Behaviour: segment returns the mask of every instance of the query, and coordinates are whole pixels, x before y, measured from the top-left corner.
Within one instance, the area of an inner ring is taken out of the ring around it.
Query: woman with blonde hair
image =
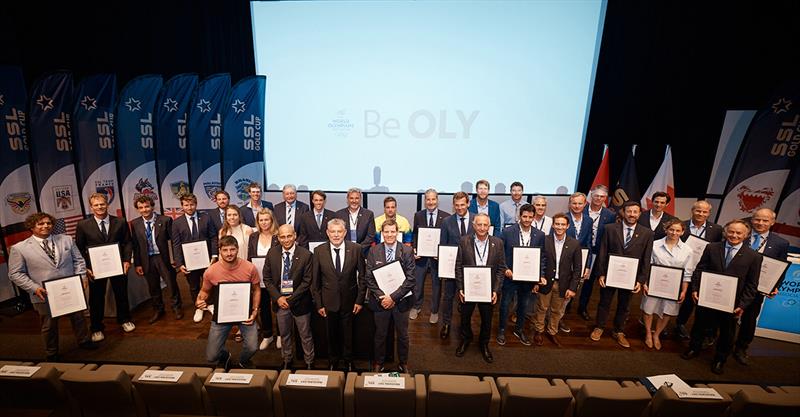
[[[250,235],[247,247],[247,259],[250,260],[255,257],[265,257],[272,246],[278,245],[277,234],[278,225],[271,210],[267,208],[261,208],[257,214],[256,219],[256,231]],[[261,332],[262,340],[259,346],[259,350],[265,350],[274,339],[273,325],[272,320],[272,313],[269,296],[261,298],[260,305],[260,310]],[[280,338],[278,338],[278,348],[280,348]],[[264,289],[263,281],[261,285]]]
[[[241,222],[241,213],[239,208],[234,205],[229,205],[224,210],[225,222],[219,233],[219,238],[226,236],[232,236],[236,239],[239,246],[238,258],[248,260],[248,245],[250,236],[253,232],[253,228]]]

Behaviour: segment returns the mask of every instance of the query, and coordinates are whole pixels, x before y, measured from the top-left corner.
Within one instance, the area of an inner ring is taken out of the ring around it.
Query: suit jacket
[[[488,236],[487,260],[486,265],[492,268],[492,292],[499,292],[505,272],[506,268],[503,240],[497,237]],[[475,235],[468,235],[461,238],[455,265],[456,282],[459,290],[463,291],[464,287],[464,273],[463,268],[466,266],[477,266],[475,251]]]
[[[761,253],[766,256],[767,256],[785,261],[788,255],[789,242],[785,239],[772,232],[770,232],[767,237],[766,242]],[[776,284],[776,288],[780,289],[786,275],[786,271],[784,273]],[[749,240],[745,240],[745,244],[749,243]]]
[[[256,220],[251,208],[246,205],[250,203],[249,202],[240,207],[241,213],[241,222],[248,225],[252,227],[256,227]],[[270,202],[261,199],[261,208],[267,208],[274,211],[273,204]]]
[[[659,224],[654,231],[654,241],[662,238],[666,236],[666,232],[664,230],[664,224],[675,217],[667,213],[663,213],[660,219]],[[652,226],[650,222],[650,218],[651,210],[647,210],[641,213],[638,223],[652,230]]]
[[[615,223],[616,219],[616,213],[612,210],[606,207],[603,207],[600,212],[598,223],[597,235],[594,241],[594,244],[591,248],[591,252],[595,254],[598,253],[600,244],[606,225]],[[584,216],[589,217],[589,205],[587,204],[584,210]],[[588,242],[592,242],[591,237]],[[571,216],[570,218],[570,224],[571,222]],[[582,223],[582,229],[583,227],[583,221]],[[570,225],[574,229],[574,226]]]
[[[54,250],[57,254],[57,262],[55,266],[40,244],[31,236],[11,247],[8,265],[8,275],[10,280],[24,291],[28,292],[32,303],[44,303],[35,294],[36,289],[43,288],[43,282],[53,279],[78,274],[84,274],[86,270],[84,259],[70,236],[63,234],[51,235],[54,245]]]
[[[607,227],[605,231],[598,255],[597,263],[599,264],[599,275],[604,277],[607,273],[609,255],[623,255],[638,258],[638,270],[636,279],[640,284],[645,282],[649,277],[651,259],[653,243],[653,231],[637,223],[635,226],[632,237],[627,248],[624,248],[624,227],[622,223],[616,223]]]
[[[418,229],[421,227],[428,227],[428,209],[423,209],[414,214],[412,230],[413,230],[412,239],[412,246],[415,253],[416,253],[418,234]],[[443,222],[450,214],[440,209],[437,209],[437,215],[434,221],[434,227],[441,229]],[[427,262],[428,258],[420,258],[416,263],[423,263]]]
[[[371,210],[361,207],[358,213],[356,229],[357,228],[357,243],[361,245],[364,255],[375,240],[374,214]],[[346,240],[350,241],[350,216],[349,208],[346,207],[336,212],[336,216],[345,222],[346,234]]]
[[[258,257],[258,243],[260,235],[260,232],[254,232],[249,236],[248,241],[248,250],[247,254],[249,262],[254,257]],[[277,246],[280,246],[277,235],[273,235],[271,240],[271,244],[270,249]]]
[[[181,244],[193,241],[190,227],[185,215],[182,215],[176,219],[172,223],[171,235],[173,247],[173,256],[177,267],[184,265],[184,259]],[[209,256],[216,256],[218,253],[218,232],[208,214],[199,211],[196,212],[199,235],[199,239],[207,241]]]
[[[459,216],[456,214],[452,214],[443,220],[441,226],[440,245],[458,245],[462,237],[460,231]],[[472,226],[472,222],[474,214],[470,213],[470,217],[465,221],[467,230],[467,236],[474,234],[474,230]]]
[[[566,236],[558,266],[559,296],[563,298],[566,294],[567,289],[577,292],[578,285],[581,279],[583,271],[581,249],[578,241],[572,237]],[[539,287],[539,293],[546,294],[550,292],[552,288],[556,272],[556,261],[555,236],[547,236],[544,243],[543,257],[546,259],[547,267],[544,275],[547,280],[547,284]]]
[[[336,272],[335,265],[331,255],[331,246],[330,242],[321,245],[314,249],[312,276],[312,293],[317,309],[324,308],[328,311],[336,312],[341,310],[352,311],[354,304],[363,305],[366,289],[365,280],[358,280],[356,275],[363,277],[365,273],[365,262],[361,246],[357,243],[344,240],[345,257],[341,273]]]
[[[216,229],[217,230],[221,230],[224,225],[222,219],[220,219],[220,210],[219,208],[215,208],[213,209],[205,210]]]
[[[489,216],[492,228],[493,228],[493,236],[499,237],[501,233],[502,228],[499,204],[491,199],[488,199]],[[476,214],[478,213],[477,202],[477,196],[471,199],[468,210],[471,213]]]
[[[131,221],[133,260],[134,266],[141,266],[146,272],[149,268],[149,259],[145,223],[143,217],[139,217]],[[154,235],[159,254],[166,265],[170,265],[171,262],[169,254],[169,242],[171,238],[172,219],[167,216],[153,214],[152,231]]]
[[[293,293],[287,297],[291,312],[296,316],[300,316],[310,313],[313,307],[310,290],[312,282],[312,274],[313,262],[311,252],[295,244],[294,254],[292,258],[289,275],[293,283]],[[283,256],[283,248],[279,245],[273,245],[267,254],[262,275],[266,289],[273,301],[273,312],[278,310],[277,300],[282,296],[280,289],[283,270],[282,260]]]
[[[389,295],[396,304],[396,308],[402,312],[408,311],[412,305],[415,298],[414,296],[404,297],[415,289],[415,277],[414,273],[415,265],[413,252],[412,248],[397,242],[396,247],[395,260],[401,263],[405,278],[401,286]],[[381,305],[379,297],[386,295],[379,287],[373,273],[374,270],[386,264],[386,257],[385,244],[381,243],[370,248],[366,261],[366,271],[365,280],[369,295],[369,301],[373,309],[384,309]]]
[[[293,216],[295,219],[294,223],[295,233],[299,232],[299,220],[302,214],[309,211],[309,205],[303,202],[296,200]],[[277,222],[279,226],[287,223],[286,214],[286,203],[287,202],[283,201],[274,205],[274,215]]]
[[[317,227],[316,218],[313,210],[305,211],[298,219],[299,224],[297,244],[305,248],[309,248],[309,242],[324,241],[328,241],[328,237],[326,232],[328,222],[336,217],[336,213],[325,208],[322,215],[321,227]]]
[[[706,224],[706,229],[700,237],[710,242],[720,242],[724,240],[723,227],[715,223],[707,221]],[[685,242],[690,234],[690,227],[691,219],[683,222],[685,227],[685,230],[681,238],[681,240]]]
[[[726,268],[725,265],[725,242],[713,242],[706,246],[692,277],[692,292],[699,292],[701,282],[702,272],[705,271],[735,276],[738,278],[736,296],[735,307],[746,308],[751,304],[758,293],[757,289],[762,261],[762,257],[748,246],[746,240]]]
[[[522,246],[522,243],[520,239],[521,229],[520,224],[516,223],[505,228],[502,233],[502,239],[504,244],[506,265],[513,270],[513,248],[517,246]],[[545,236],[543,232],[533,227],[531,227],[530,247],[537,247],[542,248],[545,241]],[[546,261],[542,250],[540,263],[541,271],[541,275],[544,276],[546,265]]]
[[[77,223],[75,243],[85,260],[87,268],[91,268],[91,263],[88,253],[88,247],[113,243],[118,243],[120,248],[121,258],[123,262],[129,262],[131,259],[132,250],[130,230],[127,221],[123,218],[108,215],[109,224],[106,238],[102,234],[94,216],[82,220]]]
[[[592,240],[592,231],[593,225],[592,220],[588,215],[586,211],[584,211],[581,223],[580,233],[580,237],[577,237],[575,225],[573,221],[571,213],[567,213],[569,225],[566,234],[570,237],[577,239],[583,248],[592,248],[591,242]],[[598,242],[601,240],[599,236],[600,232],[600,225],[598,228]],[[550,235],[554,234],[554,230],[551,228]]]

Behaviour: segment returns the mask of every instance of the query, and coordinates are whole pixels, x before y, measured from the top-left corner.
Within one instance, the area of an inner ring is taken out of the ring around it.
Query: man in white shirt
[[[523,196],[523,185],[521,182],[515,181],[510,186],[511,199],[503,201],[500,205],[500,218],[502,227],[506,227],[516,223],[519,221],[519,208],[525,203],[522,198]]]
[[[251,227],[256,227],[256,223],[257,215],[261,208],[267,208],[274,211],[273,203],[267,201],[261,200],[262,192],[261,185],[257,182],[252,182],[247,187],[248,192],[250,199],[246,204],[241,207],[241,222]]]

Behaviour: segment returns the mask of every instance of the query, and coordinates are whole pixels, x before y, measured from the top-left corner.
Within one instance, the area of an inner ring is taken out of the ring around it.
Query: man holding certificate
[[[374,372],[383,372],[386,353],[386,341],[390,323],[394,322],[397,337],[398,369],[400,373],[411,373],[408,365],[409,343],[408,329],[409,311],[414,302],[413,292],[415,285],[413,249],[398,242],[398,224],[393,220],[385,220],[380,231],[384,243],[371,247],[366,260],[366,284],[369,290],[369,304],[374,313],[375,330],[374,351]]]
[[[328,240],[326,232],[328,222],[336,216],[335,212],[325,208],[326,200],[326,195],[324,191],[316,190],[311,193],[311,199],[312,205],[311,210],[307,211],[300,215],[298,220],[299,226],[297,244],[311,251],[314,249],[311,245],[315,245]]]
[[[71,238],[65,234],[51,235],[55,219],[52,215],[45,213],[35,213],[26,218],[24,226],[32,232],[32,236],[12,246],[8,263],[8,271],[9,279],[22,290],[28,292],[33,306],[40,318],[41,332],[45,345],[48,362],[60,362],[59,349],[59,316],[50,311],[50,298],[58,296],[71,296],[76,304],[85,301],[82,290],[72,294],[48,294],[44,287],[44,282],[51,280],[85,273],[85,262]],[[75,337],[82,349],[96,349],[96,345],[92,342],[82,311],[76,311],[68,314]]]
[[[216,305],[214,317],[212,319],[206,352],[206,360],[211,363],[215,362],[227,372],[230,368],[230,354],[225,348],[225,342],[234,325],[238,325],[243,337],[242,348],[239,359],[239,367],[244,368],[253,368],[251,359],[258,349],[258,332],[254,322],[258,314],[261,294],[259,273],[252,263],[238,257],[239,248],[237,240],[232,236],[224,236],[219,241],[220,262],[211,265],[204,271],[202,286],[196,299],[196,309],[203,310],[210,304]],[[243,291],[224,291],[222,286],[228,283],[245,283],[248,288]]]
[[[621,209],[623,213],[623,222],[605,225],[597,260],[601,296],[598,308],[595,327],[590,336],[592,341],[599,341],[602,335],[610,313],[611,304],[615,293],[617,296],[617,306],[613,324],[612,336],[620,346],[627,348],[631,347],[623,331],[629,311],[632,294],[637,293],[648,277],[653,243],[653,231],[637,223],[641,213],[640,202],[628,200],[624,203]]]
[[[704,337],[708,331],[715,332],[718,328],[719,334],[716,344],[716,350],[711,369],[716,374],[722,374],[724,364],[733,347],[737,320],[755,299],[762,260],[760,255],[744,243],[750,233],[750,227],[746,222],[737,219],[727,223],[724,228],[726,238],[724,242],[711,243],[706,246],[692,277],[692,296],[698,305],[688,350],[680,356],[684,359],[691,359],[699,356]],[[716,284],[713,289],[701,290],[704,278],[715,278]],[[733,279],[716,279],[715,274],[722,274]],[[704,307],[704,305],[714,305],[714,307]],[[732,297],[723,296],[732,293]],[[718,304],[726,303],[724,307]]]
[[[127,274],[130,264],[132,252],[130,230],[126,220],[109,215],[107,197],[102,193],[93,193],[89,198],[89,203],[93,216],[78,222],[76,228],[76,244],[87,263],[86,273],[89,278],[89,305],[92,336],[92,342],[98,342],[103,340],[106,291],[110,280],[116,305],[116,320],[121,326],[124,332],[132,332],[136,327],[131,321],[131,317],[128,296]]]
[[[453,208],[455,213],[444,220],[442,224],[440,239],[440,245],[458,246],[463,237],[474,233],[473,225],[470,218],[473,215],[468,211],[469,203],[469,197],[464,191],[458,191],[453,196]],[[453,310],[453,303],[456,292],[456,284],[455,279],[444,279],[440,273],[440,284],[444,286],[444,292],[441,305],[442,313],[442,326],[440,332],[440,339],[446,339],[449,337]],[[436,288],[433,291],[434,302],[432,310],[432,316],[440,311],[435,307],[439,306]],[[452,271],[454,277],[456,271]]]
[[[493,306],[497,300],[497,293],[504,277],[506,267],[503,242],[499,237],[489,236],[490,220],[487,214],[481,213],[474,215],[473,226],[476,234],[462,237],[459,243],[458,255],[456,261],[456,281],[459,292],[459,299],[463,303],[461,311],[461,343],[456,352],[456,357],[462,357],[473,338],[471,323],[472,314],[477,306],[481,320],[479,342],[483,358],[488,363],[493,363],[493,357],[488,346],[490,340]]]
[[[415,320],[422,309],[425,278],[430,271],[432,292],[431,297],[431,312],[429,323],[434,324],[438,323],[438,310],[441,291],[441,285],[438,275],[438,267],[436,255],[424,253],[430,250],[437,250],[441,239],[441,228],[443,221],[451,214],[439,209],[438,194],[435,189],[428,189],[425,193],[425,208],[415,213],[413,224],[413,236],[412,245],[414,250],[416,263],[414,269],[416,287],[414,293],[415,300],[414,305],[410,312],[410,319]],[[435,243],[436,247],[426,247]],[[435,237],[429,235],[435,232]],[[421,233],[423,239],[420,243]],[[419,248],[421,242],[423,247]]]

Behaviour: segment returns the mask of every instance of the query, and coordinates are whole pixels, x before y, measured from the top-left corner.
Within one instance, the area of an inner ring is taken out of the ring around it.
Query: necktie
[[[433,213],[431,211],[429,214],[429,220],[428,227],[429,227],[433,228],[435,224],[434,221],[433,217]]]
[[[518,203],[513,204],[515,205],[515,221],[518,222],[519,222],[519,211],[520,203],[516,202]]]
[[[463,236],[467,234],[467,231],[465,223],[465,219],[464,217],[460,217],[460,235]]]
[[[336,272],[340,274],[342,271],[341,267],[340,248],[334,248],[335,254],[336,252],[335,266]]]
[[[733,251],[733,247],[729,245],[726,245],[725,265],[726,269],[730,263],[732,259]]]
[[[632,237],[632,228],[628,227],[627,230],[624,243],[624,248],[627,248],[629,244]]]
[[[289,278],[289,273],[291,266],[290,252],[286,251],[284,253],[283,280],[288,280]]]
[[[321,228],[322,218],[322,214],[316,214],[316,221],[318,228]]]
[[[153,242],[153,235],[152,230],[151,221],[146,221],[146,236],[148,252],[148,255],[153,255],[155,252]]]
[[[288,206],[287,207],[287,224],[292,224],[293,226],[292,211],[292,206],[290,205]]]
[[[221,212],[220,210],[220,216],[219,214],[220,220],[220,224],[223,225],[225,224],[224,211],[223,209]]]
[[[196,216],[192,216],[192,226],[191,235],[193,240],[198,240],[199,238],[199,232],[196,220]]]
[[[100,223],[100,227],[101,233],[106,241],[108,237],[108,233],[105,224],[105,220],[102,220]]]
[[[753,242],[751,246],[752,249],[757,251],[759,250],[762,237],[760,234],[755,234],[754,237]]]
[[[44,239],[42,243],[43,243],[42,246],[44,250],[52,262],[55,264],[55,253],[53,249],[50,245],[50,243],[49,239]]]
[[[386,251],[386,260],[387,262],[391,262],[394,261],[394,249],[392,248],[388,248],[387,246]]]

